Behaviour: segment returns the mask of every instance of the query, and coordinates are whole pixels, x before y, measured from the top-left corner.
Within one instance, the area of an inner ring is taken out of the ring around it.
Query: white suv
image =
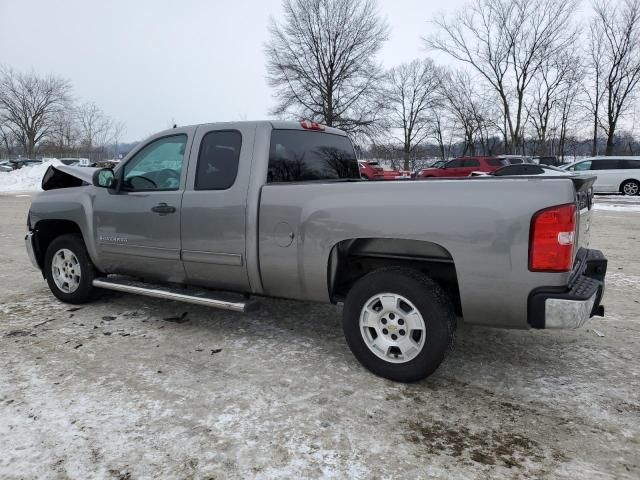
[[[597,157],[589,158],[561,167],[564,169],[579,174],[583,173],[598,176],[594,186],[595,193],[622,193],[626,195],[638,195],[640,192],[640,157],[621,157],[610,156],[606,157]]]

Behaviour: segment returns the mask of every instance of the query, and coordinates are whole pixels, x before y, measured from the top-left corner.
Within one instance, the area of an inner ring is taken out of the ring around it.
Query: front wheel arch
[[[44,274],[44,262],[46,253],[49,246],[57,237],[68,234],[72,234],[80,236],[86,244],[86,241],[78,224],[70,220],[40,220],[34,225],[33,229],[35,232],[35,253],[37,262]]]

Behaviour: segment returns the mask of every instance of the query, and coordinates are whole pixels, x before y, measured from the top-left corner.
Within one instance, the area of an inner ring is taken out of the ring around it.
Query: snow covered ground
[[[236,479],[305,478],[447,478],[456,479],[487,478],[640,479],[640,326],[638,316],[640,301],[640,215],[594,211],[591,246],[602,249],[609,259],[605,318],[593,318],[583,329],[564,331],[513,331],[460,325],[456,348],[431,379],[411,385],[396,384],[371,375],[352,356],[342,337],[339,307],[269,299],[257,311],[245,315],[145,297],[107,292],[88,305],[72,306],[55,301],[38,271],[28,263],[23,241],[29,198],[0,194],[0,409],[0,479],[65,478],[99,479],[212,478]],[[600,196],[597,202],[618,201]]]
[[[0,192],[21,192],[40,191],[42,178],[47,169],[52,165],[61,165],[60,161],[56,159],[49,159],[39,164],[25,167],[11,172],[0,172]]]
[[[636,196],[634,197],[619,195],[600,195],[596,197],[594,204],[594,209],[597,210],[626,213],[624,212],[640,213],[640,197]]]

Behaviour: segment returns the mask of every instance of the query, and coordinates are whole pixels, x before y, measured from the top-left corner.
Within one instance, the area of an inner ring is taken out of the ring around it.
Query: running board
[[[242,295],[196,288],[183,288],[157,284],[150,284],[134,280],[127,277],[102,277],[94,279],[92,283],[94,287],[148,296],[158,298],[178,301],[217,308],[239,312],[247,312],[257,309],[258,302],[245,299]]]

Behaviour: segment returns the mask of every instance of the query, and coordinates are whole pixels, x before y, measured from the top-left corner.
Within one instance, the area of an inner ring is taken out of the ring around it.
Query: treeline
[[[108,156],[116,156],[119,151],[119,143],[125,130],[124,123],[114,120],[108,116],[93,102],[77,102],[72,95],[72,87],[69,81],[53,75],[41,76],[34,72],[19,72],[4,66],[0,71],[0,155],[33,157],[37,154],[62,157],[67,156],[83,155],[95,160],[103,159]]]
[[[459,11],[432,18],[421,41],[425,49],[450,59],[446,65],[439,65],[429,58],[422,58],[384,71],[376,57],[389,35],[388,23],[380,15],[375,0],[283,0],[284,15],[270,24],[270,38],[266,45],[268,80],[275,90],[276,103],[273,114],[288,118],[306,118],[347,130],[366,149],[393,159],[400,149],[404,168],[414,168],[423,151],[443,159],[452,155],[508,153],[563,156],[623,153],[639,153],[634,137],[638,82],[640,78],[640,0],[597,1],[587,6],[591,12],[583,22],[576,13],[582,5],[578,0],[472,0]]]

